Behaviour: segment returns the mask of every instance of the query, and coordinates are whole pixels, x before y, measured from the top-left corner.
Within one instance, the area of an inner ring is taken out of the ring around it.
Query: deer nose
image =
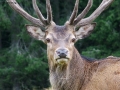
[[[68,54],[68,50],[66,49],[59,49],[57,50],[56,51],[57,55],[61,58],[66,58],[67,54]]]

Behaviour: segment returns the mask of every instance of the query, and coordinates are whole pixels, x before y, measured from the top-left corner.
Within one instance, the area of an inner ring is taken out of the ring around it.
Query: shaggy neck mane
[[[72,59],[69,63],[68,65],[64,66],[60,66],[58,65],[51,68],[50,69],[50,81],[53,87],[57,89],[54,90],[80,90],[82,87],[84,83],[88,82],[88,81],[91,76],[92,76],[90,72],[96,71],[95,70],[96,64],[95,66],[94,63],[84,60],[84,58],[82,58],[74,46],[73,56]],[[94,67],[94,70],[91,68]],[[88,79],[84,79],[87,78],[88,78]],[[92,63],[93,65],[91,65]]]

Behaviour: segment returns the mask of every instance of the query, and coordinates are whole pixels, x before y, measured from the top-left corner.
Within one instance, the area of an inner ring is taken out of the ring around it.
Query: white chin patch
[[[61,58],[63,59],[57,59],[57,63],[61,65],[67,64],[68,63],[68,59],[67,59]]]

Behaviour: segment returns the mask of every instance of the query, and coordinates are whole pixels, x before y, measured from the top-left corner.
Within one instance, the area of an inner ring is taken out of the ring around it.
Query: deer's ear
[[[44,42],[45,35],[45,31],[44,33],[40,28],[41,27],[30,25],[26,25],[27,30],[30,35],[34,38],[38,40],[42,40]]]
[[[75,33],[77,40],[80,39],[82,39],[90,35],[94,28],[95,28],[96,24],[97,23],[90,23],[92,24],[88,24],[79,28],[79,30],[75,32]]]

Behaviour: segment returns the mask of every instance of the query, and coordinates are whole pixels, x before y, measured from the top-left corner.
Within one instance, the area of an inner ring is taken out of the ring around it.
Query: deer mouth
[[[57,58],[56,60],[58,64],[64,65],[62,64],[67,64],[69,60],[69,58]]]

